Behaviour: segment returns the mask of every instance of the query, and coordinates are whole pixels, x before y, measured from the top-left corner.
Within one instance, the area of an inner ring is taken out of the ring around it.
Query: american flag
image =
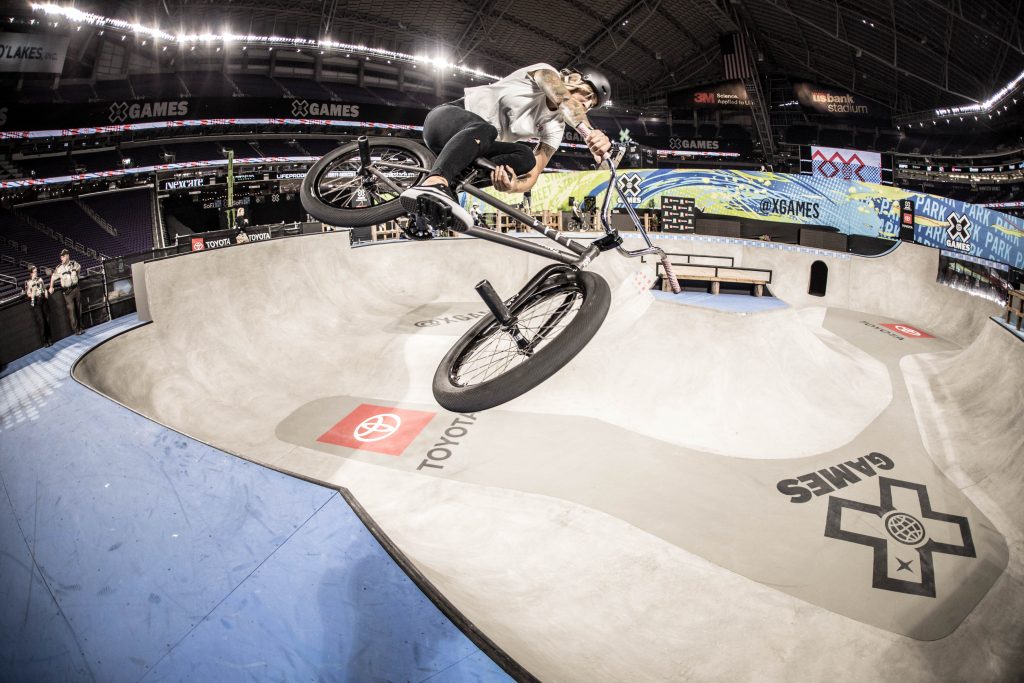
[[[725,76],[726,80],[743,79],[749,79],[752,75],[748,59],[748,53],[745,40],[742,33],[732,33],[721,36],[719,40],[723,59]]]

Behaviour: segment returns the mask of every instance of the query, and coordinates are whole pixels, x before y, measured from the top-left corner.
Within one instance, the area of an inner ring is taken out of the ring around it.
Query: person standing
[[[83,334],[81,315],[81,299],[79,289],[79,275],[81,268],[80,263],[70,258],[68,249],[63,249],[60,256],[61,262],[54,271],[50,280],[49,293],[53,294],[55,281],[59,279],[63,291],[70,329],[74,330],[76,334]]]
[[[33,318],[39,335],[40,340],[45,347],[49,347],[51,344],[47,310],[48,293],[42,278],[38,276],[38,271],[36,265],[29,265],[29,278],[24,284],[25,293],[29,300]]]

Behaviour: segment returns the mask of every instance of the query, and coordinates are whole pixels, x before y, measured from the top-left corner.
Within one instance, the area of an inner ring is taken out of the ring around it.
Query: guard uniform
[[[76,261],[70,258],[67,263],[62,263],[56,267],[55,272],[60,282],[64,297],[70,328],[77,333],[82,333],[81,314],[81,297],[79,289],[79,274],[82,266]]]
[[[31,310],[41,343],[48,347],[50,343],[50,334],[48,322],[46,291],[44,280],[39,276],[28,279],[25,283],[25,291],[30,301]]]

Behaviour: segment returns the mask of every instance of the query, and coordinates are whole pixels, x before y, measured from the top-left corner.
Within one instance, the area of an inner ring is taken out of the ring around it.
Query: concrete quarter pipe
[[[732,254],[743,267],[773,269],[773,291],[791,307],[745,315],[695,308],[649,292],[653,266],[606,255],[594,267],[613,287],[612,313],[593,342],[568,366],[535,391],[494,410],[472,415],[447,414],[431,401],[430,381],[438,359],[483,310],[471,287],[485,276],[507,297],[543,263],[478,241],[461,239],[352,248],[345,232],[247,245],[146,264],[145,281],[153,323],[113,339],[88,354],[75,370],[79,381],[158,422],[254,462],[348,489],[411,560],[477,626],[531,672],[546,680],[722,679],[793,675],[851,680],[895,678],[918,680],[983,670],[1006,681],[1022,671],[1021,537],[1024,521],[1011,481],[1021,481],[1021,440],[1009,416],[1022,412],[1021,343],[987,321],[987,306],[935,283],[936,252],[908,244],[878,259],[720,242],[664,241],[666,251]],[[829,290],[822,298],[806,295],[808,266],[818,259],[829,265]],[[1006,379],[977,384],[988,366],[1006,357]]]

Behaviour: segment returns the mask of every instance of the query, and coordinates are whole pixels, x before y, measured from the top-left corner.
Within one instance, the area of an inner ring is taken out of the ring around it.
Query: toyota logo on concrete
[[[371,443],[383,440],[395,434],[401,425],[401,418],[393,413],[385,413],[369,417],[358,425],[353,432],[353,436],[358,442]]]

